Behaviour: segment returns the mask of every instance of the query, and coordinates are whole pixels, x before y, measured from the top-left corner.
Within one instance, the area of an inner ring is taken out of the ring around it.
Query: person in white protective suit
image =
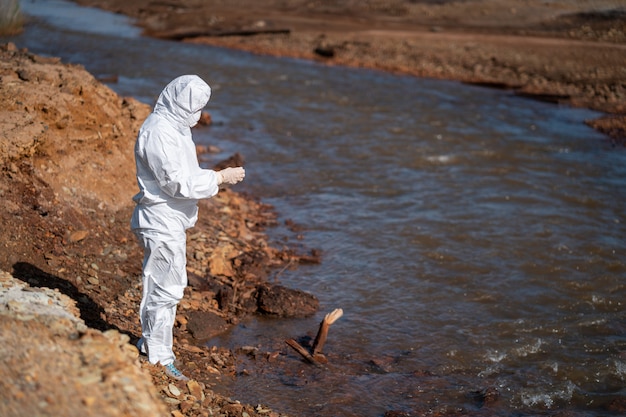
[[[196,75],[183,75],[170,82],[160,94],[152,112],[147,118],[140,129],[135,146],[135,154],[138,186],[141,191],[132,198],[136,204],[131,221],[131,228],[138,238],[144,252],[142,280],[143,284],[143,295],[140,307],[140,318],[142,329],[142,336],[137,345],[141,352],[147,355],[150,363],[163,365],[168,376],[180,380],[189,379],[176,368],[172,334],[177,305],[182,298],[187,283],[186,264],[186,230],[196,223],[198,210],[196,201],[217,195],[220,183],[235,184],[243,180],[245,173],[243,167],[229,168],[219,171],[199,167],[195,145],[192,139],[191,128],[199,121],[202,110],[210,100],[211,90],[208,84]]]

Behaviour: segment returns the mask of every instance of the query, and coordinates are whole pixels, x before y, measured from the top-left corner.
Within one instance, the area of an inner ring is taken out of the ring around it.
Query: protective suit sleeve
[[[144,145],[144,153],[142,161],[150,170],[162,191],[171,197],[182,199],[199,199],[213,197],[218,191],[218,176],[215,171],[200,168],[198,164],[194,144],[190,142],[191,146],[179,140],[173,135],[154,130],[148,133]]]

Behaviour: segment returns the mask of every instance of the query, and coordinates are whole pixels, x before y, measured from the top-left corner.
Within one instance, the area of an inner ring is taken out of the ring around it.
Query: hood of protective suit
[[[135,146],[135,154],[138,186],[141,191],[132,198],[142,209],[133,216],[133,228],[146,228],[168,230],[172,227],[163,219],[176,217],[174,224],[183,223],[191,228],[195,222],[197,211],[197,200],[211,197],[219,191],[218,177],[214,170],[200,168],[198,161],[197,154],[190,127],[197,122],[201,110],[209,101],[211,90],[207,83],[196,75],[185,75],[175,79],[164,88],[159,97],[153,111],[144,122],[139,132]],[[143,216],[150,211],[160,210],[159,215]]]
[[[158,98],[154,108],[154,113],[166,119],[176,126],[182,128],[189,128],[194,126],[200,118],[201,111],[207,104],[211,95],[211,88],[206,82],[196,75],[183,75],[171,81],[163,90]]]

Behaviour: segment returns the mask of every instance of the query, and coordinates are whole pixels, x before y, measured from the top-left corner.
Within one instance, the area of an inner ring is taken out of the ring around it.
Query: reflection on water
[[[51,54],[85,65],[94,74],[119,74],[115,91],[151,102],[165,83],[181,73],[198,73],[215,88],[209,108],[216,125],[196,132],[197,141],[219,145],[224,151],[218,159],[237,151],[246,156],[246,188],[275,206],[284,217],[306,227],[301,245],[323,251],[323,264],[281,273],[282,283],[315,293],[323,303],[318,316],[303,320],[249,319],[214,343],[232,346],[254,345],[262,352],[282,352],[274,363],[241,359],[247,375],[230,382],[234,397],[250,403],[262,403],[293,415],[378,416],[390,409],[423,414],[466,412],[472,415],[526,415],[567,413],[572,416],[619,415],[610,405],[623,397],[626,376],[625,253],[626,154],[581,122],[597,114],[517,98],[508,93],[451,83],[393,76],[375,72],[326,67],[290,59],[276,59],[196,45],[186,45],[74,28],[74,22],[50,20],[32,25],[14,42],[35,52]],[[317,370],[303,363],[282,341],[315,332],[324,313],[342,307],[345,315],[332,326],[326,352],[331,360],[328,370]],[[280,226],[270,232],[277,241],[294,236]]]

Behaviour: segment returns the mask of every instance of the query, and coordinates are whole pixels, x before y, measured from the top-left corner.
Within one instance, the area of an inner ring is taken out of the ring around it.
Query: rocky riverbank
[[[0,47],[0,194],[2,200],[0,244],[0,342],[4,360],[0,416],[46,415],[83,416],[157,415],[192,416],[225,415],[234,416],[279,415],[262,407],[243,405],[211,390],[222,379],[235,375],[236,353],[223,349],[203,347],[202,342],[227,329],[246,315],[300,316],[314,313],[319,305],[315,296],[267,282],[269,272],[306,262],[318,262],[317,256],[271,246],[263,230],[277,222],[271,207],[224,187],[215,198],[200,203],[200,221],[188,236],[190,285],[180,306],[175,329],[177,356],[193,382],[172,384],[160,369],[139,358],[134,344],[141,333],[137,313],[141,295],[141,261],[143,256],[128,227],[135,190],[133,148],[138,128],[150,111],[150,107],[131,98],[119,97],[80,66],[63,64],[58,58],[42,57],[8,44]],[[214,162],[221,167],[241,163],[241,155],[234,155],[230,160]],[[202,156],[211,161],[211,153]]]
[[[41,415],[90,416],[113,415],[233,416],[280,415],[261,406],[244,405],[217,392],[220,380],[234,376],[239,354],[269,362],[285,356],[283,351],[259,352],[244,346],[239,352],[201,347],[203,342],[249,314],[311,314],[318,306],[314,296],[268,284],[266,277],[276,269],[318,260],[316,254],[296,254],[288,248],[273,248],[263,231],[277,221],[271,207],[225,188],[216,198],[202,202],[199,225],[189,234],[189,287],[179,310],[175,331],[177,355],[194,381],[188,384],[170,382],[159,369],[138,358],[133,344],[139,335],[140,261],[143,255],[127,227],[135,185],[132,148],[138,127],[151,109],[131,98],[119,97],[79,66],[62,64],[58,59],[38,56],[9,44],[0,48],[0,193],[3,203],[0,243],[0,337],[5,366],[0,416]],[[623,144],[626,130],[626,23],[624,7],[617,1],[442,1],[272,1],[260,3],[252,0],[224,1],[76,0],[136,18],[149,36],[235,48],[257,53],[311,59],[331,65],[348,65],[424,77],[440,78],[510,89],[521,95],[599,110],[608,115],[588,123],[607,134],[615,144]],[[212,161],[217,165],[232,164],[242,157],[234,155],[232,161]],[[205,159],[212,160],[210,149],[203,149]]]

